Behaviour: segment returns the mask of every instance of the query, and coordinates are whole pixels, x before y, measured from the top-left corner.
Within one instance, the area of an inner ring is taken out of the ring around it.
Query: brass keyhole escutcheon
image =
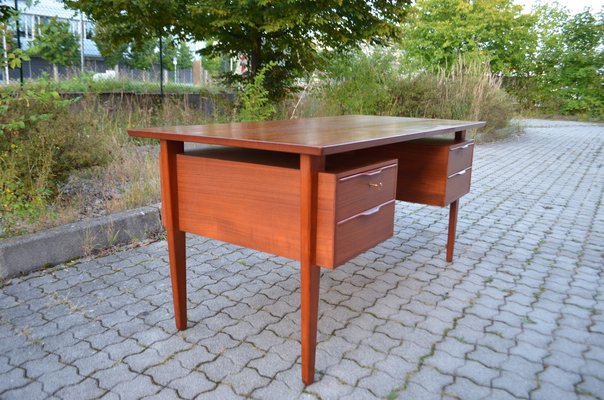
[[[374,183],[372,182],[368,184],[370,187],[375,188],[378,190],[382,190],[383,186],[383,183],[381,182]]]

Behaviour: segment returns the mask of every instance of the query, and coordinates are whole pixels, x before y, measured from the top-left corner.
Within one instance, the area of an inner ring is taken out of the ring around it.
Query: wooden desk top
[[[320,156],[339,153],[431,136],[451,133],[484,126],[484,122],[377,116],[350,115],[343,116],[259,122],[235,123],[168,127],[131,129],[127,132],[133,136],[183,142],[191,142],[267,150]]]

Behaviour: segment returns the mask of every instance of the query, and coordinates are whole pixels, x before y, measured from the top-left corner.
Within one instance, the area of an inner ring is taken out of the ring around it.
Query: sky
[[[599,12],[601,8],[604,4],[604,0],[558,0],[557,2],[570,10],[572,14],[578,13],[583,11],[585,7],[591,7],[592,13]],[[515,3],[523,5],[529,9],[530,9],[532,5],[537,3],[539,0],[514,0]],[[549,4],[554,3],[554,1],[541,0],[541,4]]]

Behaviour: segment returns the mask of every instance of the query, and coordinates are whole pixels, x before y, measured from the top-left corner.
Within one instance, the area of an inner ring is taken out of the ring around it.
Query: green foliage
[[[0,90],[0,149],[0,219],[5,229],[11,230],[16,219],[30,219],[39,217],[43,211],[47,200],[56,189],[56,184],[67,176],[70,171],[104,162],[109,150],[99,141],[86,126],[68,111],[72,101],[62,99],[57,92],[43,86],[34,89],[28,89],[12,91]]]
[[[163,39],[163,68],[174,72],[174,59],[176,59],[176,69],[185,69],[193,67],[192,66],[193,55],[185,41],[178,41],[174,36],[169,36]],[[159,64],[159,51],[157,55],[156,63]]]
[[[147,70],[151,70],[154,64],[158,59],[156,52],[156,48],[158,45],[158,39],[150,38],[141,42],[134,46],[131,46],[127,52],[125,62],[127,66],[134,69]]]
[[[193,63],[193,54],[190,49],[186,42],[182,41],[179,44],[177,51],[177,68],[182,69],[188,69],[192,67]]]
[[[387,114],[391,111],[392,102],[391,89],[396,84],[398,72],[397,61],[392,53],[378,50],[367,54],[357,51],[352,51],[341,53],[335,56],[329,55],[330,60],[327,64],[325,70],[327,78],[322,91],[324,111],[328,114],[338,115],[343,114],[370,114],[374,115]]]
[[[22,61],[26,61],[30,59],[28,55],[23,50],[18,48],[16,40],[14,36],[12,26],[15,22],[18,15],[13,8],[8,7],[5,18],[0,18],[0,36],[3,36],[6,42],[6,45],[0,55],[0,66],[8,65],[10,69],[20,68]]]
[[[141,42],[158,33],[171,34],[183,40],[192,38],[209,44],[201,53],[205,56],[223,56],[236,57],[245,53],[250,63],[250,69],[252,76],[270,62],[276,62],[276,66],[266,75],[264,84],[273,98],[283,95],[286,88],[294,83],[294,79],[313,69],[318,61],[318,49],[339,49],[354,48],[363,43],[379,44],[400,36],[399,23],[411,0],[351,0],[347,1],[335,0],[320,1],[308,0],[269,1],[265,0],[238,1],[224,0],[211,1],[189,0],[182,1],[170,0],[160,2],[149,0],[125,1],[103,0],[66,0],[67,5],[84,12],[105,27],[110,27],[113,43]]]
[[[25,87],[34,90],[40,86],[51,89],[60,93],[105,93],[109,92],[118,93],[137,93],[158,94],[160,90],[159,82],[146,81],[148,82],[133,81],[129,79],[110,79],[97,81],[93,81],[90,74],[82,74],[84,75],[58,81],[58,82],[41,79],[34,81],[25,81]],[[224,89],[217,86],[198,86],[178,83],[166,82],[164,85],[164,92],[168,94],[200,94],[204,96],[212,96],[217,94],[224,93]],[[5,90],[13,92],[19,90],[20,86],[17,83],[6,86]]]
[[[111,41],[111,36],[112,32],[103,25],[96,23],[93,40],[104,60],[106,65],[110,68],[112,68],[121,63],[126,63],[126,55],[128,48],[128,43],[122,43],[116,44]]]
[[[40,26],[40,33],[32,42],[32,46],[29,50],[29,54],[39,56],[53,65],[55,73],[55,80],[58,80],[58,73],[57,66],[71,66],[78,62],[80,57],[79,44],[78,40],[75,35],[69,31],[69,23],[63,21],[59,21],[55,16],[47,23]]]
[[[478,120],[485,121],[486,125],[481,131],[481,137],[486,138],[495,134],[496,130],[505,128],[513,116],[516,106],[515,100],[501,89],[501,78],[491,73],[488,64],[474,59],[466,60],[461,56],[449,70],[441,69],[438,73],[424,72],[416,74],[410,74],[399,80],[397,86],[393,88],[391,94],[396,98],[392,111],[392,115],[463,120]]]
[[[224,58],[219,56],[202,56],[202,67],[213,77],[218,77],[222,72],[223,68]]]
[[[522,13],[522,6],[516,4],[511,0],[418,0],[410,11],[410,15],[403,27],[404,33],[402,43],[402,47],[405,52],[416,59],[426,68],[451,68],[460,55],[477,54],[481,57],[490,59],[492,71],[500,73],[526,71],[525,61],[534,53],[537,43],[537,38],[533,27],[536,21],[535,15]]]
[[[320,115],[356,114],[393,115],[415,117],[472,120],[482,120],[488,123],[482,132],[483,138],[491,137],[497,129],[504,128],[512,117],[515,110],[515,101],[501,89],[501,79],[492,74],[486,62],[473,58],[459,58],[452,67],[435,72],[403,69],[402,65],[393,54],[382,51],[367,54],[361,53],[350,53],[332,59],[325,81],[314,96],[315,101],[320,100]]]
[[[604,45],[604,12],[593,14],[588,10],[572,16],[569,11],[559,6],[549,6],[545,5],[538,8],[536,12],[539,18],[536,30],[539,35],[539,50],[532,59],[530,74],[507,78],[506,86],[517,95],[525,109],[536,111],[541,114],[572,115],[595,119],[604,119]]]
[[[261,121],[267,120],[271,118],[275,112],[275,108],[269,98],[269,92],[264,86],[265,77],[267,72],[277,64],[269,63],[258,72],[243,88],[239,96],[239,110],[237,119],[242,122]]]

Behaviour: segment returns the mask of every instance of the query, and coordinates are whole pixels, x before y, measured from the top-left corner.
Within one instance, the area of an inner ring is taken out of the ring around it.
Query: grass
[[[43,160],[53,160],[56,149],[29,145],[28,135],[40,129],[62,138],[59,142],[62,148],[82,137],[91,139],[89,145],[71,150],[72,156],[61,170],[52,170],[46,167],[38,173],[44,178],[31,183],[29,191],[24,187],[19,195],[4,199],[14,204],[6,204],[0,215],[0,238],[33,232],[87,218],[157,203],[160,199],[158,164],[158,150],[155,141],[132,138],[127,135],[127,129],[135,127],[200,124],[229,119],[230,115],[218,113],[210,115],[190,106],[181,98],[165,98],[163,106],[148,98],[121,102],[118,95],[111,104],[94,94],[88,94],[69,104],[67,112],[60,110],[45,120],[43,126],[27,126],[27,132],[15,130],[9,132],[8,139],[19,143],[20,154],[13,152],[0,161],[6,165],[20,165],[23,159],[32,159],[32,154],[48,152]],[[31,212],[16,212],[16,206],[33,208],[31,192],[42,182],[48,196],[35,204],[35,210]],[[11,169],[3,168],[0,178],[0,189],[3,182],[24,181],[17,174],[9,175]],[[88,158],[90,153],[95,155],[94,161],[78,166],[78,160]],[[38,163],[25,168],[25,172],[37,167]]]
[[[94,81],[91,75],[85,75],[57,81],[51,80],[45,78],[25,81],[24,88],[34,90],[42,86],[50,88],[60,93],[126,93],[149,94],[156,94],[160,93],[160,81],[135,81],[125,78]],[[163,84],[165,94],[199,94],[209,96],[218,95],[225,92],[225,88],[218,86],[203,86],[181,83],[167,82]],[[21,88],[18,82],[14,82],[4,87],[4,90],[16,91]]]
[[[328,68],[320,83],[310,85],[301,94],[279,109],[281,115],[286,117],[287,111],[295,107],[297,116],[304,117],[352,114],[367,114],[412,117],[486,121],[486,126],[480,132],[470,131],[471,136],[481,142],[497,140],[519,133],[520,127],[509,123],[518,107],[515,99],[503,90],[501,78],[491,73],[488,64],[474,60],[468,61],[460,58],[452,69],[433,72],[429,71],[410,71],[402,69],[394,56],[377,51],[372,54],[359,53],[350,55],[346,60],[334,60],[335,66]]]

